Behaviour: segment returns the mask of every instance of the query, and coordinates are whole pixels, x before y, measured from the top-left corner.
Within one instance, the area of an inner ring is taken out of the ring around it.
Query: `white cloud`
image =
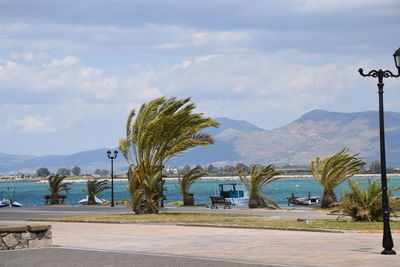
[[[48,117],[37,115],[33,115],[31,116],[27,116],[21,119],[14,122],[15,125],[20,126],[20,132],[26,134],[38,134],[54,132],[57,130],[51,125],[51,118],[47,116]]]
[[[294,2],[301,6],[301,10],[312,12],[331,12],[335,11],[342,10],[361,8],[371,7],[376,8],[381,8],[386,6],[395,5],[397,2],[397,0],[382,0],[378,1],[374,0],[327,0],[322,1],[314,0],[294,0]]]
[[[69,67],[78,63],[79,61],[79,59],[77,57],[69,56],[63,59],[53,59],[50,63],[42,65],[47,68],[52,68]]]
[[[200,101],[208,101],[215,98],[240,99],[249,102],[264,99],[278,103],[285,102],[293,102],[297,106],[305,105],[306,109],[314,105],[334,102],[336,96],[349,88],[355,88],[359,82],[356,78],[358,66],[368,65],[368,61],[348,65],[336,63],[329,63],[316,66],[311,66],[289,63],[279,57],[271,55],[219,55],[208,55],[186,59],[179,63],[160,68],[148,68],[135,63],[133,67],[120,68],[112,70],[85,66],[79,58],[70,56],[60,59],[53,59],[48,63],[36,65],[20,63],[9,60],[0,61],[0,82],[6,85],[0,92],[4,95],[16,95],[12,98],[8,98],[7,102],[31,101],[32,104],[47,103],[61,103],[73,99],[78,99],[90,103],[103,102],[107,103],[144,102],[162,95],[186,97],[191,96]],[[23,98],[19,97],[21,93],[25,94]]]
[[[360,65],[368,69],[375,61],[379,67],[393,66],[391,55],[399,35],[397,24],[400,7],[398,0],[336,0],[228,1],[181,1],[116,1],[110,10],[108,1],[97,1],[89,14],[81,2],[74,5],[61,1],[55,5],[46,2],[14,1],[0,4],[0,113],[1,134],[6,141],[13,134],[53,131],[54,145],[58,137],[76,141],[76,151],[86,148],[103,146],[104,139],[109,144],[120,138],[126,116],[130,109],[159,96],[191,97],[198,106],[198,111],[214,116],[223,116],[247,120],[266,128],[278,127],[315,107],[339,111],[358,111],[376,108],[375,81],[359,77],[357,70]],[[388,108],[398,110],[399,93],[395,90],[386,90]],[[387,82],[387,89],[395,88],[399,81]],[[370,62],[361,61],[369,56]],[[65,145],[61,150],[73,148]],[[19,144],[15,142],[9,149]]]

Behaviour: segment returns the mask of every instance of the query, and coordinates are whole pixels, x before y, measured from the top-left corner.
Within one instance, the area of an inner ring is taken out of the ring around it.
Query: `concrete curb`
[[[187,219],[165,220],[131,220],[123,221],[113,220],[109,221],[101,220],[75,220],[53,219],[45,219],[35,218],[27,219],[27,221],[55,222],[64,222],[85,223],[94,223],[117,224],[150,224],[154,223],[159,224],[166,223],[164,224],[179,223],[193,223],[208,222],[231,221],[238,221],[255,220],[253,219],[262,220],[270,220],[279,218],[276,216],[263,217],[250,216],[248,217],[238,217],[222,218],[200,219]]]
[[[212,224],[208,224],[188,223],[177,223],[177,226],[185,226],[206,227],[224,228],[245,229],[259,229],[270,230],[291,231],[298,231],[315,232],[336,233],[345,233],[348,231],[339,230],[327,229],[307,228],[294,228],[278,227],[258,226],[244,226],[230,225]]]

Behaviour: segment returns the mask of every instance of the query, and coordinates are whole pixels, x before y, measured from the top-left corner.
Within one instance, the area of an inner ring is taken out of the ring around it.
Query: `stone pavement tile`
[[[136,225],[98,224],[70,223],[52,223],[54,231],[54,244],[59,246],[92,248],[142,252],[176,255],[244,260],[258,262],[318,266],[382,266],[399,266],[400,259],[399,255],[389,256],[379,254],[382,235],[378,234],[362,234],[350,233],[342,234],[263,230],[220,228],[184,227],[169,225]],[[400,244],[400,235],[393,235],[395,244]]]

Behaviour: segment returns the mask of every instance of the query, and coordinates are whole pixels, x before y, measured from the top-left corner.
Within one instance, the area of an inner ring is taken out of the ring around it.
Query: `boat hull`
[[[303,206],[312,205],[316,205],[320,204],[320,198],[318,197],[305,198],[297,197],[290,197],[292,198],[288,198],[288,206],[289,204],[298,205],[305,205]]]
[[[102,204],[105,200],[98,197],[95,197],[95,202],[98,204]],[[79,204],[83,204],[84,205],[88,203],[88,195],[86,198],[79,201]]]
[[[225,200],[230,201],[232,205],[239,206],[248,206],[249,200],[249,198],[225,198]]]

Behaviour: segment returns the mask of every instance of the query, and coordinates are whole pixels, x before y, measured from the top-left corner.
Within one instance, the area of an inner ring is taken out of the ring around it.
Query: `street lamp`
[[[117,150],[114,151],[114,155],[112,156],[111,157],[112,152],[109,150],[108,149],[107,154],[108,158],[111,159],[111,207],[114,207],[114,192],[113,175],[113,160],[117,158],[118,152]]]
[[[383,221],[383,238],[382,245],[385,249],[380,253],[385,254],[397,254],[392,248],[394,246],[390,228],[389,207],[387,188],[386,162],[385,149],[385,144],[384,121],[383,94],[384,93],[383,88],[384,87],[383,78],[396,77],[400,77],[400,48],[395,51],[394,55],[395,64],[398,70],[397,76],[388,70],[383,71],[382,69],[377,70],[373,70],[366,74],[365,75],[362,68],[358,69],[360,74],[365,77],[371,77],[378,78],[378,82],[379,106],[379,115],[380,137],[381,180],[382,192]]]

